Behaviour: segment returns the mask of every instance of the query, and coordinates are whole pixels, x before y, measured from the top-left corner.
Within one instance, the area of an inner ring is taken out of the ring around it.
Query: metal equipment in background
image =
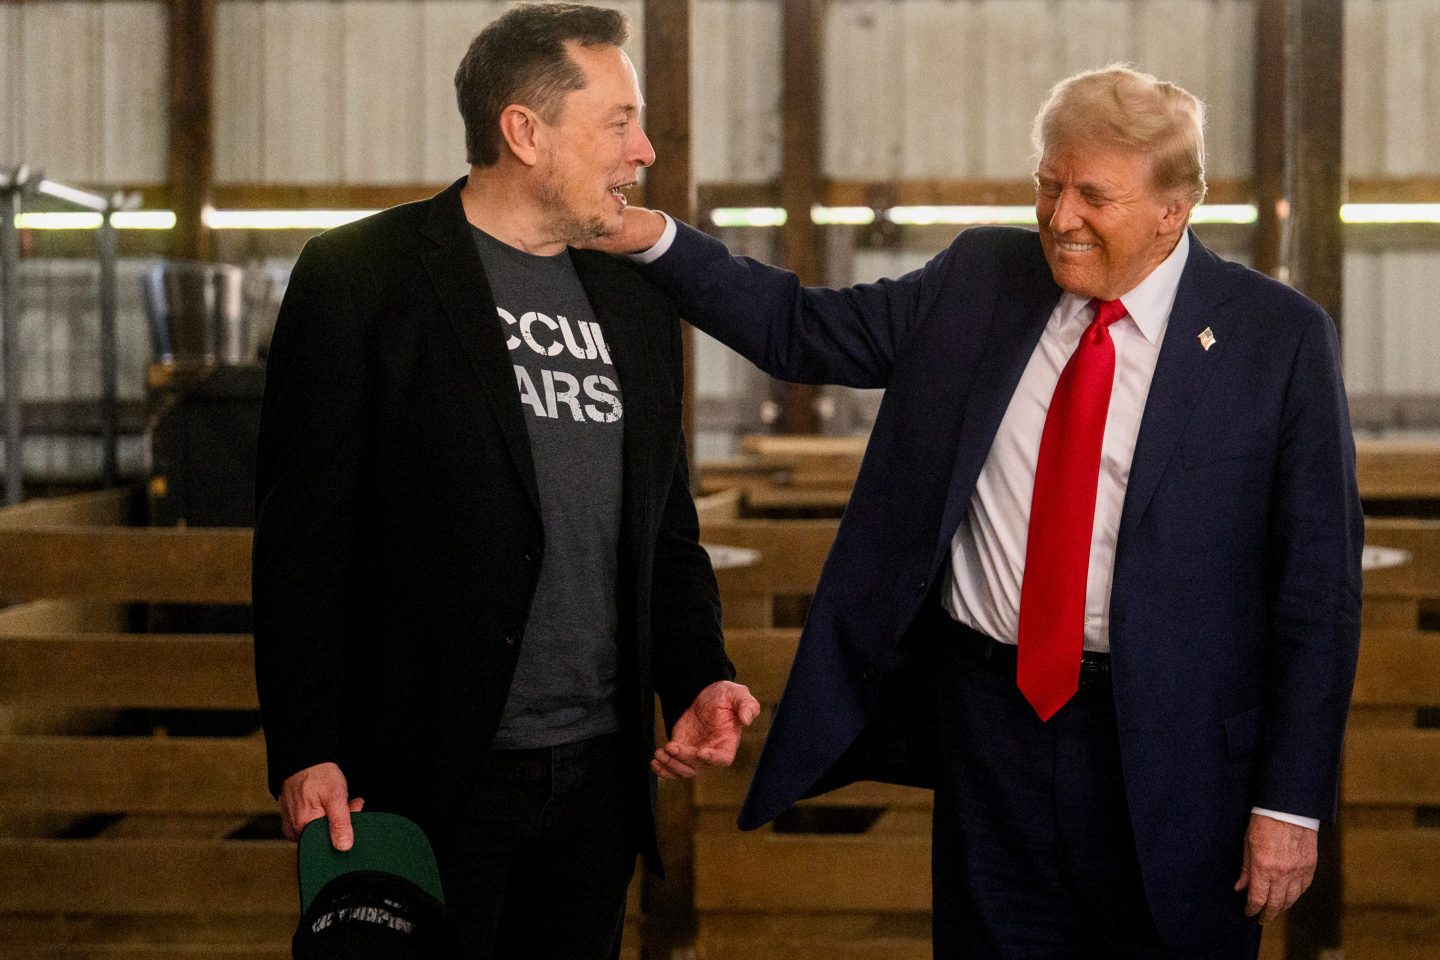
[[[113,214],[138,208],[142,199],[139,193],[97,194],[45,179],[41,173],[22,164],[0,173],[0,362],[3,366],[5,434],[5,503],[14,504],[21,502],[24,475],[19,353],[20,302],[19,297],[19,219],[27,203],[43,198],[67,209],[100,214],[98,234],[101,391],[101,420],[104,485],[113,487],[118,481],[118,368],[116,268],[117,248]]]

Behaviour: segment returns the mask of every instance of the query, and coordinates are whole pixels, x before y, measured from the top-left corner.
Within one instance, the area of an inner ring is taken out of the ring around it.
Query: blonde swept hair
[[[1030,138],[1039,158],[1087,145],[1121,147],[1145,153],[1151,158],[1155,188],[1163,192],[1185,192],[1196,205],[1204,199],[1207,189],[1204,168],[1204,103],[1181,87],[1119,63],[1079,73],[1056,83],[1034,121]]]

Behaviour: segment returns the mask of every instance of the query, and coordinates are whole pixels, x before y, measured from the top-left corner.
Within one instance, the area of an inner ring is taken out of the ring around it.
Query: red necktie
[[[1120,300],[1104,301],[1092,300],[1095,315],[1061,374],[1048,409],[1039,451],[1029,524],[1019,618],[1017,685],[1042,721],[1050,719],[1077,691],[1082,648],[1087,581],[1103,436],[1114,379],[1115,349],[1107,327],[1128,313]]]

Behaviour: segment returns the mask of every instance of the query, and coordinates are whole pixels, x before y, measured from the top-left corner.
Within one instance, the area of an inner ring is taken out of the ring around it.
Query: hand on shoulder
[[[666,225],[666,218],[656,210],[631,206],[624,211],[621,229],[616,232],[584,241],[574,243],[573,246],[584,249],[591,249],[618,256],[641,253],[653,246],[662,238]]]

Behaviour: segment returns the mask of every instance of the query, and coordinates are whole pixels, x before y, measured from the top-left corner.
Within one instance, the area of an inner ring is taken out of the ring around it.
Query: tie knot
[[[1095,298],[1090,305],[1095,308],[1094,322],[1107,328],[1113,323],[1127,315],[1128,311],[1120,300],[1113,300],[1105,301]]]

